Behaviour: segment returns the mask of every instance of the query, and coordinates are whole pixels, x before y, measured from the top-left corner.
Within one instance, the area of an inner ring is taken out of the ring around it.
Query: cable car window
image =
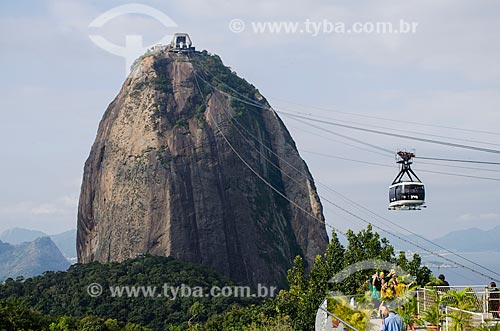
[[[403,190],[403,195],[404,195],[410,200],[424,200],[425,191],[424,186],[420,185],[405,185],[404,189]]]
[[[397,188],[393,187],[391,189],[390,187],[389,198],[390,198],[390,202],[392,202],[396,200],[396,189]]]
[[[396,186],[395,189],[396,189],[395,192],[396,197],[399,197],[401,195],[402,191],[402,186]]]

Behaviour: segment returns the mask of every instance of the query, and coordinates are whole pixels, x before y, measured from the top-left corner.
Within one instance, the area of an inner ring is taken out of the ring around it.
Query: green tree
[[[77,323],[76,319],[74,318],[64,316],[59,318],[56,322],[51,323],[49,327],[50,331],[73,331],[77,329],[76,325]]]
[[[11,279],[0,285],[0,300],[19,297],[25,301],[27,305],[46,315],[55,316],[72,316],[80,320],[89,315],[95,315],[103,319],[102,324],[108,319],[133,323],[157,330],[163,330],[169,325],[178,325],[186,329],[189,319],[193,317],[188,310],[193,304],[193,298],[179,297],[175,300],[168,298],[129,298],[125,297],[117,298],[111,296],[108,289],[112,286],[140,286],[147,284],[178,286],[184,284],[193,288],[201,285],[222,287],[235,285],[234,282],[205,267],[179,261],[173,258],[146,256],[119,263],[94,263],[73,265],[67,272],[48,272],[41,276],[18,281]],[[245,306],[262,302],[257,298],[223,298],[203,297],[198,300],[205,308],[203,314],[197,316],[195,322],[204,322],[211,316],[225,312],[234,304]],[[87,292],[87,287],[93,283],[99,283],[104,289],[104,294],[97,298],[90,297]],[[54,323],[53,328],[64,330],[64,325],[58,321],[51,320],[49,324]],[[120,331],[125,326],[120,324]]]
[[[108,319],[104,322],[105,328],[106,326],[107,331],[120,331],[120,325],[118,321],[113,319]]]
[[[12,298],[7,300],[0,300],[0,326],[2,326],[4,331],[31,330],[41,330],[46,329],[50,323],[49,319],[33,309],[27,306],[26,303],[19,299]]]
[[[87,316],[80,321],[80,325],[79,326],[78,331],[107,331],[107,329],[105,325],[102,320],[94,316]]]
[[[136,324],[131,323],[127,323],[123,329],[123,331],[150,331],[149,329],[142,327]]]
[[[332,287],[329,282],[335,274],[342,270],[343,266],[343,261],[344,249],[339,240],[336,233],[332,233],[332,238],[330,241],[325,253],[316,257],[315,262],[308,275],[306,275],[303,261],[300,256],[296,257],[292,268],[288,274],[289,290],[284,290],[280,292],[276,300],[277,310],[284,316],[290,316],[292,324],[297,330],[313,330],[315,318],[318,308],[326,297]]]
[[[446,292],[442,297],[442,302],[452,307],[457,308],[456,310],[451,309],[451,310],[447,316],[453,320],[452,329],[454,331],[459,331],[470,330],[472,327],[471,323],[472,321],[472,314],[465,312],[474,310],[477,298],[476,297],[470,288],[466,288],[462,290],[451,290]]]
[[[415,253],[411,261],[408,260],[404,251],[401,251],[397,259],[397,265],[410,274],[415,277],[416,283],[420,286],[424,286],[430,282],[431,280],[432,271],[425,266],[421,266],[421,262],[422,262],[421,258],[419,254]]]
[[[352,230],[348,230],[346,234],[348,242],[344,258],[344,266],[355,264],[355,263],[373,259],[380,260],[395,264],[396,262],[394,248],[386,238],[381,237],[377,232],[373,232],[372,226],[368,225],[366,229],[362,230],[356,234]],[[341,291],[347,295],[361,293],[367,290],[360,285],[364,284],[368,280],[375,270],[363,270],[351,275],[344,280],[341,287]]]

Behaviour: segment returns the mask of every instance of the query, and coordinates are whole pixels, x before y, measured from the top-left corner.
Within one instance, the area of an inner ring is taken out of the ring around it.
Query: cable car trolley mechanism
[[[425,190],[424,185],[415,173],[411,168],[412,160],[416,155],[413,153],[400,151],[396,154],[398,159],[397,163],[401,165],[400,171],[389,188],[389,210],[421,210],[421,208],[425,208]]]

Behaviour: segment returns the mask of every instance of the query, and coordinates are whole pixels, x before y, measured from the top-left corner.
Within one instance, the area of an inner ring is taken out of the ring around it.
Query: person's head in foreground
[[[387,305],[383,304],[380,306],[380,310],[383,317],[385,317],[389,316],[390,312],[390,308]]]
[[[380,329],[383,331],[404,331],[405,327],[403,319],[391,310],[389,305],[383,304],[380,307],[380,309],[381,313],[384,319]]]

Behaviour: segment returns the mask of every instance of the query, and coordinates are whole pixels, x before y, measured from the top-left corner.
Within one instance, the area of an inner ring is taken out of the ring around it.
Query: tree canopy
[[[185,297],[175,299],[146,297],[128,298],[118,298],[104,295],[94,298],[87,293],[88,284],[99,283],[105,290],[112,286],[137,286],[152,285],[161,286],[165,283],[178,286],[184,284],[194,287],[202,287],[234,285],[231,281],[204,267],[178,261],[172,258],[147,256],[119,263],[74,265],[66,272],[47,272],[42,276],[26,279],[8,279],[0,288],[0,322],[10,325],[5,330],[57,330],[71,331],[90,330],[143,330],[147,327],[153,330],[228,331],[292,330],[313,331],[316,312],[328,293],[335,291],[350,295],[365,292],[367,281],[375,269],[361,270],[354,272],[340,282],[330,282],[333,277],[350,265],[367,260],[381,260],[405,270],[420,285],[424,285],[431,280],[431,271],[426,267],[421,267],[421,257],[415,253],[410,261],[403,251],[396,257],[394,248],[386,238],[381,237],[369,226],[359,232],[347,231],[347,245],[343,245],[334,232],[325,253],[317,256],[311,270],[307,273],[302,257],[297,256],[288,274],[288,287],[280,291],[277,297],[265,300],[253,298]]]

